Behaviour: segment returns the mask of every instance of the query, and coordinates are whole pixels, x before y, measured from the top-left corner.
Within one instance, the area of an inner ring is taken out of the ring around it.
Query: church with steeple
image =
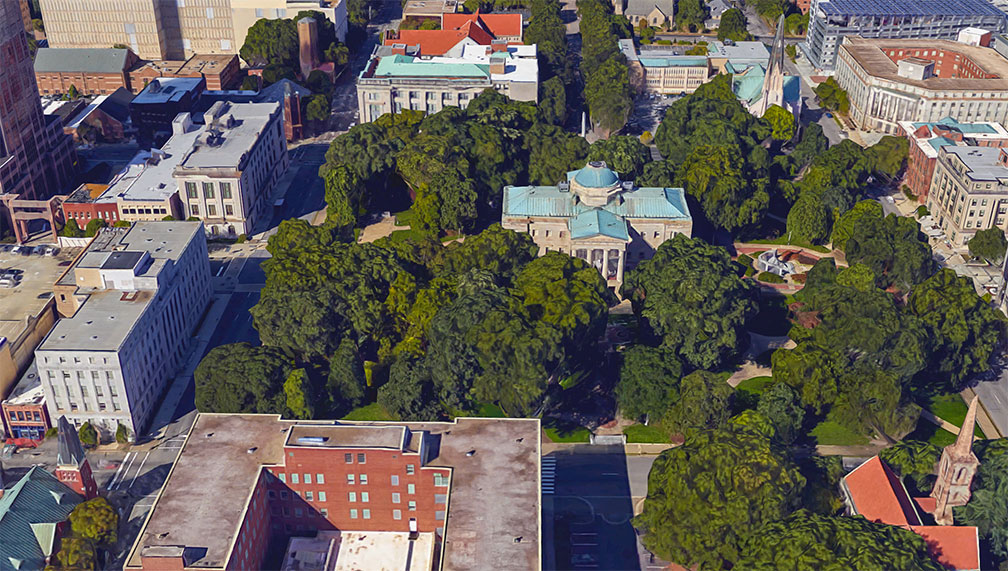
[[[797,123],[802,109],[802,100],[800,90],[800,77],[788,74],[785,65],[784,18],[782,15],[778,22],[770,58],[766,66],[754,65],[734,75],[732,79],[732,88],[736,95],[749,112],[755,116],[762,117],[772,105],[777,105],[792,113]]]
[[[971,497],[971,485],[980,463],[972,450],[972,445],[978,400],[974,395],[961,429],[954,443],[944,448],[939,464],[937,481],[930,495],[935,501],[935,506],[931,513],[939,525],[953,525],[952,508],[966,505]]]
[[[58,445],[57,466],[54,472],[57,479],[73,490],[87,499],[92,499],[98,495],[98,488],[77,431],[64,415],[58,419]]]

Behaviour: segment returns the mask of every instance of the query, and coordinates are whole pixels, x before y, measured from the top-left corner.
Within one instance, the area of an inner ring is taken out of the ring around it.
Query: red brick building
[[[130,89],[129,72],[141,62],[140,58],[129,49],[45,48],[38,48],[34,62],[34,69],[39,94],[66,94],[73,85],[81,95],[96,95],[111,94],[119,88]]]
[[[961,146],[1008,147],[1008,130],[998,123],[992,122],[961,123],[953,118],[949,117],[934,123],[928,123],[904,121],[899,123],[901,130],[910,140],[907,166],[904,182],[923,205],[926,201],[940,148],[947,145]]]
[[[237,54],[213,54],[211,55],[194,55],[185,61],[176,61],[166,60],[141,62],[129,72],[129,85],[134,94],[140,93],[154,78],[205,78],[207,90],[223,90],[231,88],[239,82],[240,68]]]
[[[295,536],[306,537],[321,531],[382,532],[394,537],[425,535],[433,540],[442,569],[491,569],[507,560],[511,568],[541,569],[539,423],[537,419],[459,419],[451,423],[361,423],[286,421],[270,415],[200,414],[160,495],[127,560],[127,569],[180,569],[189,566],[211,569],[255,569],[279,564],[266,559]]]
[[[98,202],[97,200],[107,189],[109,185],[86,183],[74,190],[60,205],[65,221],[75,220],[79,227],[83,228],[93,219],[103,219],[110,226],[120,219],[120,214],[116,200]]]
[[[44,400],[44,392],[34,363],[25,373],[2,404],[3,425],[6,441],[27,445],[43,440],[46,432],[52,427],[46,408]]]

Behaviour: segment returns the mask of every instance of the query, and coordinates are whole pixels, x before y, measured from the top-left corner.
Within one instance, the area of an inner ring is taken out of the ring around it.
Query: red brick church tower
[[[67,420],[64,415],[58,419],[58,448],[57,467],[54,473],[58,480],[87,499],[92,499],[98,495],[98,488],[88,461],[76,430]]]
[[[974,428],[977,411],[978,397],[974,396],[955,442],[944,449],[939,463],[938,478],[930,496],[936,500],[934,516],[936,522],[940,525],[953,525],[952,507],[966,505],[971,496],[970,486],[980,463],[971,448],[974,435]]]

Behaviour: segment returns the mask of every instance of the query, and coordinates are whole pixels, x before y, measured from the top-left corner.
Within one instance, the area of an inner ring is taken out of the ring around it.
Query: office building
[[[413,47],[398,44],[391,46],[376,46],[371,58],[357,79],[357,93],[361,122],[373,121],[385,113],[396,112],[406,109],[436,113],[445,107],[454,106],[465,108],[470,101],[486,89],[491,88],[517,101],[538,101],[538,65],[535,45],[465,45],[461,57],[434,56],[421,58]]]
[[[283,560],[267,561],[267,550],[296,538],[286,560],[310,559],[310,553],[329,553],[330,569],[410,569],[415,571],[491,569],[541,569],[540,428],[539,419],[459,418],[452,422],[354,423],[339,421],[288,421],[272,415],[234,414],[199,414],[172,470],[124,562],[126,570],[199,568],[209,570],[282,568]]]
[[[598,269],[611,289],[618,292],[622,283],[624,274],[642,260],[649,259],[660,244],[678,234],[692,235],[692,220],[682,188],[637,187],[630,181],[624,181],[603,162],[592,162],[581,169],[567,173],[566,181],[554,186],[508,186],[504,188],[501,225],[505,228],[529,234],[539,247],[541,256],[549,251],[559,251],[581,259]]]
[[[1005,229],[1008,218],[1008,149],[995,147],[980,147],[947,145],[939,148],[934,173],[928,193],[926,204],[935,222],[955,247],[964,246],[977,231],[994,227]]]
[[[213,104],[203,116],[204,125],[195,130],[195,141],[174,168],[172,175],[181,195],[186,218],[193,217],[200,218],[211,235],[228,236],[251,235],[259,222],[272,216],[272,207],[268,197],[289,164],[283,120],[283,106],[278,102],[238,104],[222,101]],[[188,130],[186,115],[176,119],[176,131]]]
[[[52,425],[45,406],[44,393],[37,369],[33,364],[14,387],[9,395],[0,405],[2,409],[5,438],[17,441],[30,441],[34,444],[43,440],[46,433]]]
[[[76,155],[69,137],[63,134],[61,122],[56,118],[46,118],[43,113],[35,82],[32,59],[29,53],[20,8],[18,2],[6,1],[0,4],[0,50],[5,58],[0,70],[0,85],[3,89],[3,104],[0,111],[0,194],[19,195],[23,199],[44,199],[52,196],[72,181],[75,176]]]
[[[921,203],[925,203],[932,180],[939,149],[946,145],[1008,147],[1008,131],[1000,124],[991,122],[969,123],[961,123],[950,117],[946,117],[936,122],[920,122],[900,121],[899,126],[902,133],[909,138],[909,151],[904,181]]]
[[[344,41],[347,24],[345,1],[313,0],[122,0],[116,3],[105,0],[39,0],[50,46],[57,48],[108,48],[114,46],[126,46],[142,58],[153,60],[184,60],[195,54],[235,54],[240,50],[249,29],[258,18],[293,18],[300,10],[313,10],[321,12],[335,24],[337,39]]]
[[[857,35],[866,38],[905,39],[934,39],[955,40],[962,29],[972,27],[1003,33],[1006,28],[1005,15],[985,0],[812,0],[809,12],[809,23],[805,40],[799,46],[815,68],[832,71],[837,65],[838,52],[845,37]]]
[[[145,138],[151,138],[158,133],[171,133],[174,119],[181,113],[189,113],[196,104],[201,94],[206,88],[206,81],[201,78],[161,78],[150,81],[131,103],[131,116],[133,124]]]
[[[138,222],[130,228],[109,228],[101,231],[54,285],[57,310],[63,316],[34,353],[50,418],[64,416],[77,427],[89,421],[104,439],[111,438],[122,424],[132,436],[147,429],[164,390],[188,356],[187,350],[212,292],[205,234],[201,222]]]
[[[200,116],[219,100],[234,103],[280,103],[283,108],[283,119],[285,135],[288,142],[299,140],[304,137],[304,122],[302,116],[302,100],[313,94],[310,90],[298,84],[287,79],[282,79],[257,92],[249,91],[204,91],[201,95],[198,103],[194,109],[193,113]]]
[[[643,93],[665,95],[691,93],[698,87],[715,75],[707,55],[686,55],[686,48],[682,46],[665,45],[642,46],[639,52],[635,47],[632,39],[618,40],[621,51],[626,58],[629,70],[631,86],[638,92]]]
[[[845,38],[838,57],[836,81],[847,93],[850,103],[849,117],[859,129],[901,135],[899,121],[936,122],[946,117],[952,117],[964,123],[987,122],[1005,123],[1008,118],[1008,60],[991,48],[972,46],[945,40],[907,40],[867,39],[854,36]]]

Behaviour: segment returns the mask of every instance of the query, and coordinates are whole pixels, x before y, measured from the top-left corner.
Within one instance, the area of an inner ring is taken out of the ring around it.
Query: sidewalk
[[[148,434],[157,434],[159,438],[163,430],[175,420],[175,413],[182,396],[186,391],[197,367],[209,343],[213,333],[219,323],[230,300],[232,294],[215,294],[212,299],[200,326],[189,349],[189,357],[182,369],[165,392],[156,415],[148,429]],[[137,440],[143,440],[138,436]]]

